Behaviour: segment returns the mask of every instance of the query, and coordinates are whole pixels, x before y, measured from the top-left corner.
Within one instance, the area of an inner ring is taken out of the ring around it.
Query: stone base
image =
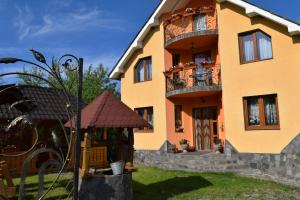
[[[224,154],[207,153],[202,155],[180,154],[176,154],[159,151],[136,151],[134,157],[135,165],[142,166],[152,166],[167,169],[184,170],[204,172],[208,171],[213,172],[233,172],[242,175],[263,179],[267,179],[282,183],[300,187],[300,134],[279,154],[269,154],[247,153],[240,153],[226,140],[225,145]]]
[[[123,174],[121,175],[109,175],[99,176],[95,175],[93,176],[85,177],[81,180],[81,184],[79,194],[79,199],[86,200],[102,200],[106,199],[113,200],[131,200],[133,199],[132,188],[132,175],[130,174]]]

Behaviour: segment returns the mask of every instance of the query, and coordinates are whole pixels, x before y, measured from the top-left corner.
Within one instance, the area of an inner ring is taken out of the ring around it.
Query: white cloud
[[[99,64],[103,64],[104,66],[105,67],[109,69],[109,70],[113,68],[120,56],[116,54],[110,53],[108,54],[99,54],[101,55],[91,57],[87,56],[84,61],[85,65],[85,67],[89,67],[87,66],[92,65],[95,67],[99,65]]]
[[[18,31],[18,36],[19,40],[23,40],[24,38],[31,37],[40,36],[52,33],[73,32],[83,31],[94,28],[100,28],[118,30],[124,31],[126,29],[121,25],[125,24],[123,20],[115,17],[109,13],[107,13],[96,8],[90,9],[86,8],[82,8],[71,12],[66,13],[62,12],[50,13],[46,13],[41,16],[34,15],[30,9],[27,5],[22,9],[16,5],[16,7],[18,14],[14,20],[14,24]]]

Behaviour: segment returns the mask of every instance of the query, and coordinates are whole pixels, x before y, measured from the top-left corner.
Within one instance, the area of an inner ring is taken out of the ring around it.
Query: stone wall
[[[103,175],[105,176],[97,175],[89,176],[82,178],[81,178],[80,182],[79,199],[90,200],[102,199],[117,200],[131,200],[133,199],[132,186],[132,175],[130,174],[123,174],[121,175]]]
[[[300,186],[300,134],[279,154],[262,154],[238,153],[234,147],[227,141],[225,144],[225,154],[219,154],[204,152],[199,152],[184,154],[175,154],[162,151],[136,151],[134,159],[135,165],[140,166],[152,166],[167,169],[206,172],[232,172],[240,175],[254,177],[256,178],[272,180],[278,182],[291,185]]]
[[[245,163],[250,169],[259,170],[264,176],[269,178],[275,181],[282,182],[289,184],[293,184],[300,185],[300,133],[299,135],[293,139],[290,144],[285,147],[280,154],[269,154],[247,153],[239,153],[227,140],[225,143],[225,155],[229,158],[236,159]]]

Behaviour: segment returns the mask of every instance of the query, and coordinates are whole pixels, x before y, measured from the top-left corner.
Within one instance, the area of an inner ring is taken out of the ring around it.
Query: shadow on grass
[[[208,187],[213,185],[212,183],[205,179],[199,176],[191,176],[187,177],[177,177],[173,178],[160,182],[154,183],[147,185],[141,183],[136,181],[133,181],[133,189],[134,199],[140,200],[138,199],[149,200],[147,199],[164,200],[170,198],[177,195],[189,192],[202,188]]]
[[[45,198],[48,200],[55,199],[63,199],[67,197],[70,192],[71,192],[73,187],[72,182],[73,184],[72,180],[68,180],[64,179],[65,180],[59,180],[55,183],[54,187],[53,191],[54,190],[57,188],[62,188],[66,190],[65,194],[63,194],[59,196],[51,197],[53,196]],[[34,199],[38,193],[39,188],[38,187],[38,183],[26,183],[25,185],[26,199]],[[45,181],[44,184],[44,191],[42,192],[46,192],[47,190],[53,182],[54,181]],[[16,200],[18,199],[19,189],[19,185],[17,185],[16,190],[16,196],[12,197],[11,200]],[[51,194],[51,191],[50,192]]]

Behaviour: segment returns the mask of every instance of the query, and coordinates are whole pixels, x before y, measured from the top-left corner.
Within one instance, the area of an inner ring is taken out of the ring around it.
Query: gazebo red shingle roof
[[[141,128],[150,126],[146,121],[125,104],[112,94],[106,91],[105,91],[93,101],[84,108],[82,109],[81,116],[81,129],[94,128]],[[66,127],[75,127],[75,118],[72,118],[72,123],[70,121],[65,124]]]

